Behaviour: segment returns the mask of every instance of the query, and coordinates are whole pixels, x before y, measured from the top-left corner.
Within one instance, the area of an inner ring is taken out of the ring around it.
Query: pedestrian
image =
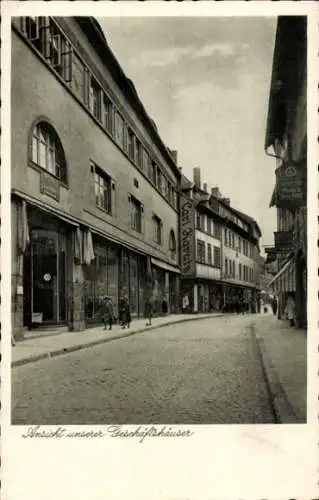
[[[106,330],[108,325],[109,328],[107,329],[112,330],[113,320],[113,305],[112,301],[110,297],[106,296],[107,297],[104,297],[102,306],[100,310],[101,315],[102,315],[104,326],[104,330]]]
[[[129,302],[127,297],[122,297],[120,301],[120,312],[119,316],[120,322],[122,329],[128,328],[130,327],[131,319],[130,309]]]
[[[147,319],[146,326],[150,326],[152,321],[152,314],[153,310],[151,300],[147,299],[146,298],[145,305],[145,311],[144,309],[145,318]]]
[[[287,317],[289,321],[290,326],[293,327],[295,323],[295,304],[294,297],[291,295],[289,295],[287,301],[286,310],[287,308]]]
[[[271,303],[273,314],[275,316],[276,316],[278,307],[277,300],[277,298],[275,297],[273,297]]]
[[[168,305],[166,299],[164,298],[162,302],[162,311],[164,315],[166,315],[168,311]]]

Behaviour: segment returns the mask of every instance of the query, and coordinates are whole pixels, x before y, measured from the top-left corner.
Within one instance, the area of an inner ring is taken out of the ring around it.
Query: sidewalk
[[[255,326],[254,333],[256,337],[265,371],[265,375],[272,398],[273,406],[278,418],[281,423],[298,423],[302,422],[306,423],[307,415],[307,335],[305,330],[292,328],[284,321],[279,320],[271,315],[259,316],[258,320],[254,322]]]
[[[182,314],[153,318],[151,326],[146,326],[146,319],[141,319],[133,320],[129,329],[123,329],[118,325],[113,326],[112,331],[105,331],[102,325],[87,329],[81,332],[67,332],[56,334],[50,334],[40,337],[35,337],[18,342],[11,350],[12,354],[11,366],[15,366],[36,361],[47,357],[51,357],[107,342],[157,328],[161,328],[168,325],[180,323],[188,321],[206,319],[223,316],[225,314],[219,313],[212,313],[208,314]]]

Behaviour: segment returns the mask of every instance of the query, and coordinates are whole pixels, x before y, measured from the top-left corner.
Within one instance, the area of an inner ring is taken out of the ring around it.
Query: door
[[[31,241],[29,253],[25,256],[24,263],[24,324],[30,328],[32,324],[52,323],[56,324],[67,320],[66,293],[66,235],[53,229],[33,228],[31,231]]]

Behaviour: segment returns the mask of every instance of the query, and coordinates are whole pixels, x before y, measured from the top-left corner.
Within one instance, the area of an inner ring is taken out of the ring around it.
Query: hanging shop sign
[[[182,274],[190,276],[195,274],[195,235],[194,212],[194,204],[192,199],[188,198],[181,194],[181,225],[180,223],[181,231],[181,270]]]
[[[295,209],[306,204],[305,174],[305,168],[303,168],[299,165],[290,161],[289,163],[284,163],[276,169],[276,206],[282,208]]]

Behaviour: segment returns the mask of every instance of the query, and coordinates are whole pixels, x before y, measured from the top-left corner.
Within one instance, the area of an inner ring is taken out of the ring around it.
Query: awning
[[[156,266],[165,270],[170,271],[175,273],[180,274],[180,270],[169,264],[155,258],[151,258],[151,263]]]
[[[269,286],[271,286],[274,292],[296,292],[296,276],[295,265],[295,261],[292,257],[292,259],[288,260],[284,266],[280,270],[270,283]]]
[[[29,196],[16,190],[12,190],[13,194],[20,197],[21,199],[26,201],[29,205],[33,206],[51,215],[53,215],[67,223],[75,227],[78,227],[80,221],[76,221],[73,217],[63,213],[60,210],[48,205],[43,204],[43,202],[36,200]]]

